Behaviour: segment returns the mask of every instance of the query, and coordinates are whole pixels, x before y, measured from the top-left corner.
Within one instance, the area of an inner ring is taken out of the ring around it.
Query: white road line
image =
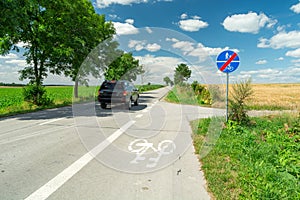
[[[116,131],[105,140],[95,147],[72,164],[47,183],[40,188],[25,199],[26,200],[44,200],[50,196],[52,194],[59,188],[79,171],[86,165],[96,156],[101,152],[114,141],[119,137],[130,127],[136,122],[134,121],[130,121]]]
[[[136,118],[140,118],[143,117],[143,114],[138,114],[140,115],[136,115]]]
[[[66,118],[58,118],[56,119],[51,120],[38,124],[39,125],[43,125],[47,124],[58,121]]]
[[[75,125],[71,125],[66,127],[53,128],[50,130],[46,130],[48,131],[43,130],[35,132],[28,134],[21,135],[16,137],[5,138],[1,139],[0,137],[0,145],[7,144],[18,141],[31,138],[33,137],[40,136],[51,133],[56,132],[60,130],[67,129],[74,127],[75,127]]]

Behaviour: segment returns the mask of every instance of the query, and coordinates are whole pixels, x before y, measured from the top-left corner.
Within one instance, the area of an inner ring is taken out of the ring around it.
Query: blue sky
[[[230,74],[232,81],[251,77],[254,83],[276,83],[299,82],[300,78],[300,0],[294,0],[174,0],[92,0],[98,14],[105,14],[107,20],[112,21],[117,31],[116,39],[119,40],[122,48],[133,53],[147,69],[149,82],[154,80],[158,81],[167,75],[171,77],[177,64],[184,62],[196,70],[191,79],[198,80],[198,76],[209,76],[205,71],[209,71],[210,76],[224,76],[225,75],[217,70],[215,60],[218,54],[225,50],[230,49],[237,52],[241,61],[238,69]],[[24,63],[18,54],[13,52],[5,57],[0,56],[0,82],[18,82],[16,69],[24,67]],[[46,82],[65,82],[69,80],[61,77],[50,77]]]
[[[218,54],[225,49],[232,49],[238,52],[241,62],[238,69],[230,75],[235,79],[252,77],[253,82],[265,83],[272,82],[299,82],[300,78],[300,2],[296,0],[211,0],[119,0],[97,0],[93,3],[97,8],[97,12],[106,15],[107,19],[113,21],[119,35],[130,34],[132,41],[139,34],[134,30],[145,27],[157,27],[170,29],[181,33],[193,39],[198,44],[202,44],[202,48],[207,50],[210,57],[213,63]],[[160,53],[148,52],[156,57],[160,57]],[[133,52],[139,55],[139,51]],[[161,45],[157,41],[156,44]]]

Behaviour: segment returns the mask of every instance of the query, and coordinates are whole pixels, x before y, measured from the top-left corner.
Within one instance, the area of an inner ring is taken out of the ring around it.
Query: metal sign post
[[[228,120],[228,113],[229,113],[228,109],[229,105],[228,106],[229,86],[229,73],[233,72],[234,71],[238,68],[240,62],[239,57],[236,52],[229,50],[227,50],[220,53],[217,58],[217,66],[219,70],[225,73],[226,73],[226,113],[226,123]]]
[[[229,113],[228,108],[228,103],[229,89],[229,73],[226,73],[227,80],[226,83],[226,123],[228,120],[229,115],[228,117],[229,114],[227,113]]]

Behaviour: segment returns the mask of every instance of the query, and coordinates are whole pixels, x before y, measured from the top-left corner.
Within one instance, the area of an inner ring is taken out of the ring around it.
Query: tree
[[[70,47],[71,53],[67,60],[67,65],[53,65],[52,70],[53,73],[60,74],[63,72],[66,76],[70,77],[75,83],[74,90],[74,96],[78,98],[78,85],[79,83],[87,85],[88,81],[86,77],[90,75],[96,78],[100,78],[101,74],[105,71],[109,62],[112,62],[113,58],[108,58],[111,56],[117,54],[115,58],[120,55],[117,51],[118,43],[111,39],[115,33],[115,30],[112,23],[105,20],[105,16],[96,14],[91,2],[86,0],[82,0],[77,3],[78,0],[71,0],[76,2],[71,7],[72,11],[66,11],[72,15],[68,15],[73,19],[62,23],[58,23],[58,27],[62,30],[60,31],[67,30],[67,37],[64,41],[65,46]],[[65,14],[62,14],[61,19],[65,18]]]
[[[174,82],[177,86],[177,84],[182,84],[183,82],[188,80],[189,77],[190,79],[191,73],[191,69],[190,71],[189,67],[185,64],[182,63],[178,65],[175,70],[174,78]]]
[[[0,17],[1,22],[0,33],[0,52],[3,56],[11,50],[18,50],[17,43],[21,42],[25,43],[24,47],[25,51],[24,56],[26,57],[27,65],[21,72],[20,80],[29,79],[31,84],[39,88],[42,84],[48,73],[59,74],[63,73],[75,80],[81,64],[90,51],[100,42],[112,36],[115,32],[112,23],[105,23],[105,17],[96,14],[90,0],[26,0],[22,1],[16,0],[1,0]],[[40,94],[38,92],[35,97],[39,98]],[[91,70],[85,74],[92,73]]]
[[[123,54],[113,61],[109,66],[107,70],[104,75],[107,80],[119,80],[121,79],[130,81],[134,81],[137,79],[137,75],[144,73],[144,71],[143,66],[139,64],[139,60],[135,59],[132,55],[132,53],[123,53]]]
[[[172,82],[170,78],[167,76],[165,77],[164,77],[163,81],[167,84],[165,85],[169,85],[170,84],[171,86],[171,82]]]

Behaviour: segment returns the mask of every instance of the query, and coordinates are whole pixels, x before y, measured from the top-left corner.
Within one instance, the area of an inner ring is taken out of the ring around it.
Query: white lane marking
[[[28,139],[34,137],[43,135],[55,132],[56,131],[62,130],[64,129],[68,129],[76,126],[74,125],[70,125],[66,127],[65,126],[63,127],[56,128],[49,130],[45,131],[45,130],[38,131],[33,133],[21,135],[16,137],[5,138],[1,139],[0,137],[0,145],[7,144],[21,140]]]
[[[25,200],[44,200],[50,196],[52,194],[66,182],[85,166],[96,156],[101,152],[114,141],[119,137],[130,127],[136,122],[134,121],[130,121],[116,131],[102,142],[91,150],[76,161],[67,168],[60,173],[55,177],[36,191],[26,198]]]
[[[47,124],[58,121],[66,118],[58,118],[56,119],[51,120],[38,124],[39,125],[43,125]]]
[[[140,115],[136,115],[136,118],[140,118],[143,117],[143,114],[138,114]]]

